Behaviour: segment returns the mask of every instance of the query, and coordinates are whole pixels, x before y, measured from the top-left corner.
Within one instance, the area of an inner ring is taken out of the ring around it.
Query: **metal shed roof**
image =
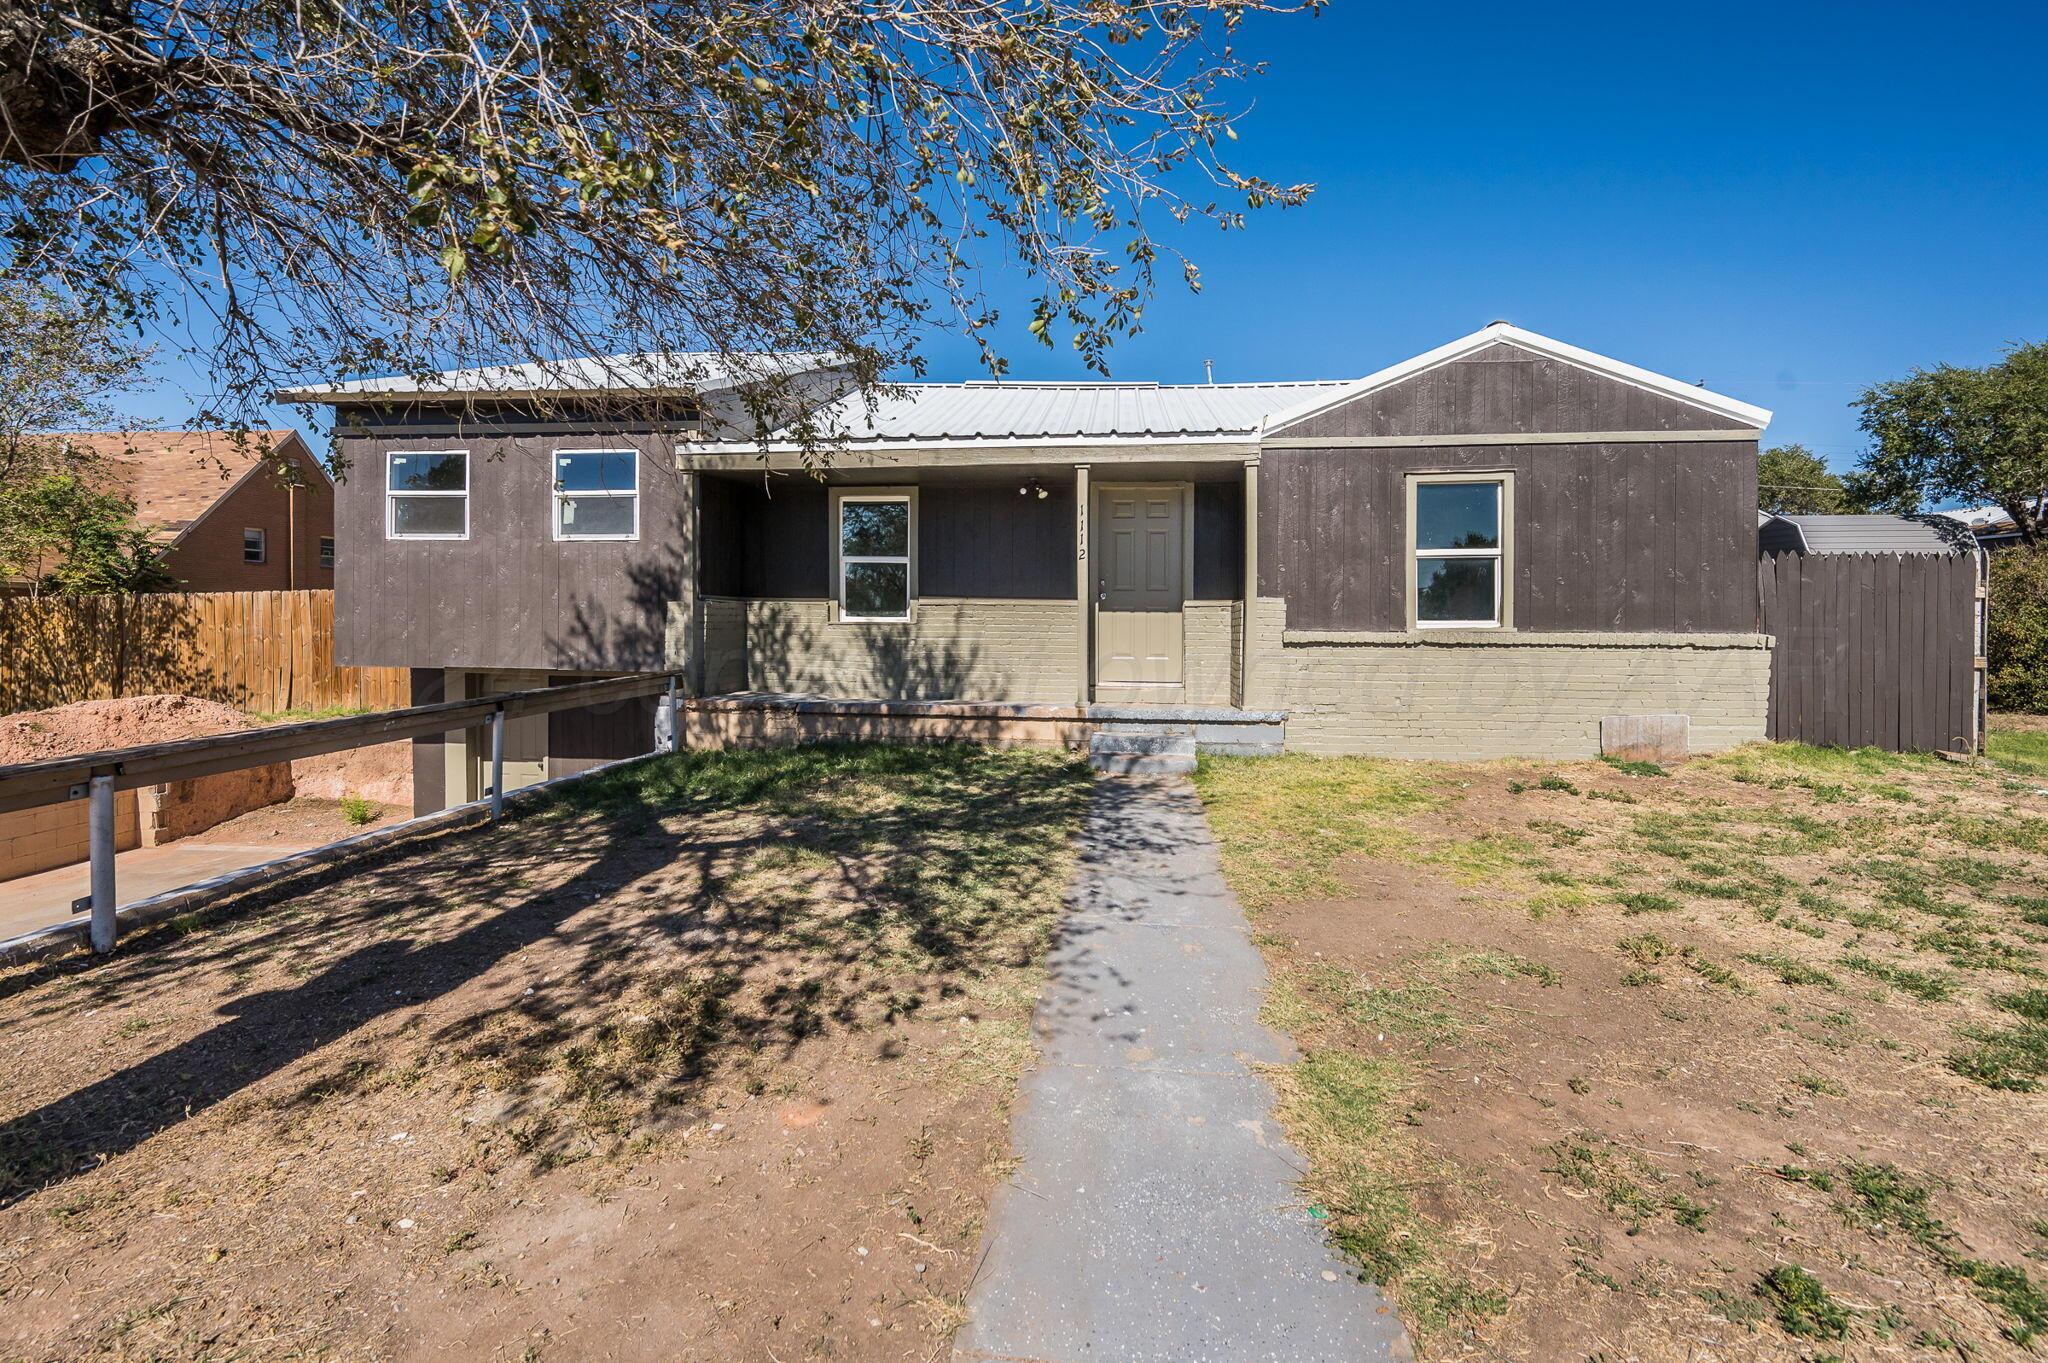
[[[684,393],[713,391],[773,378],[845,367],[846,358],[828,353],[784,352],[729,356],[706,351],[588,357],[447,371],[421,376],[391,376],[311,385],[277,391],[276,401],[339,404],[378,399],[426,399],[471,395],[502,400],[599,396],[624,390]]]
[[[1146,383],[1051,383],[976,381],[910,384],[879,400],[871,412],[859,394],[845,395],[818,415],[821,427],[854,442],[1006,441],[1056,439],[1103,440],[1202,437],[1252,437],[1268,414],[1316,391],[1341,387],[1336,381],[1181,385]]]
[[[1821,554],[1886,553],[1913,554],[1946,554],[1960,552],[1957,545],[1924,520],[1892,515],[1868,514],[1864,515],[1777,515],[1769,518],[1773,524],[1789,527],[1796,535],[1796,546],[1787,540],[1784,547],[1796,547],[1802,552]],[[1762,526],[1768,548],[1770,527]]]

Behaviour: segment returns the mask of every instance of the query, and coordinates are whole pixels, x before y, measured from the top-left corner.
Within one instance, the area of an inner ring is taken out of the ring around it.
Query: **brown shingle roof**
[[[154,540],[173,541],[271,451],[280,451],[299,438],[294,430],[251,431],[241,443],[229,432],[79,432],[62,434],[72,446],[89,448],[104,458],[102,485],[135,501],[138,521],[152,527]]]

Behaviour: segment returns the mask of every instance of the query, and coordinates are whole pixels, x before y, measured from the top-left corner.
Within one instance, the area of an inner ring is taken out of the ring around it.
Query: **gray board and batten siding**
[[[1406,626],[1405,480],[1412,473],[1511,471],[1515,476],[1512,577],[1518,631],[1749,632],[1756,628],[1756,437],[1732,428],[1729,417],[1513,347],[1498,346],[1413,376],[1285,427],[1261,456],[1259,595],[1285,597],[1291,629],[1394,631]],[[1442,444],[1367,444],[1354,442],[1443,434]],[[1530,442],[1459,443],[1467,435],[1541,437]],[[1639,437],[1660,431],[1695,433],[1669,442]],[[1598,436],[1625,432],[1639,438],[1602,442]],[[1725,429],[1727,439],[1699,438]]]
[[[415,437],[388,431],[374,435],[342,434],[334,443],[347,466],[336,487],[336,534],[345,556],[336,583],[336,661],[412,667],[530,669],[596,672],[654,671],[664,667],[668,603],[682,598],[695,531],[668,435],[600,433]],[[553,454],[567,448],[636,450],[640,532],[635,540],[556,541],[553,534]],[[385,457],[389,451],[457,450],[469,452],[469,534],[464,540],[389,539],[386,534]]]

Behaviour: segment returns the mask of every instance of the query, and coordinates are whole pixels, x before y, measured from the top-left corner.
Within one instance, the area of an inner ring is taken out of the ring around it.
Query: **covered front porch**
[[[702,697],[772,696],[816,701],[935,702],[1036,706],[1241,707],[1251,685],[1255,649],[1245,646],[1257,558],[1258,459],[1255,446],[1137,457],[1126,449],[1054,459],[1017,451],[1005,458],[945,459],[943,452],[843,458],[822,476],[740,455],[699,456],[683,465],[697,504],[695,597],[682,603],[672,648]]]

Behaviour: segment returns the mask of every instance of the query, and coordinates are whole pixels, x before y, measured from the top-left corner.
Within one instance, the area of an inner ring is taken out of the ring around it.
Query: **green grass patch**
[[[1922,971],[1892,962],[1881,961],[1860,953],[1847,953],[1840,958],[1840,965],[1879,980],[1923,1001],[1936,1002],[1948,999],[1954,992],[1955,978],[1947,973]]]
[[[1292,754],[1260,758],[1200,757],[1194,779],[1220,845],[1225,876],[1249,909],[1340,894],[1344,887],[1332,869],[1344,856],[1388,857],[1408,851],[1414,840],[1402,821],[1443,803],[1410,766],[1365,758],[1318,758]]]
[[[1609,1211],[1627,1220],[1631,1233],[1667,1212],[1678,1226],[1701,1231],[1712,1209],[1666,1186],[1672,1180],[1638,1154],[1590,1133],[1578,1132],[1549,1147],[1552,1160],[1542,1171],[1556,1175],[1561,1181],[1590,1193]]]
[[[1834,1340],[1846,1338],[1852,1317],[1851,1311],[1833,1298],[1817,1278],[1798,1265],[1778,1265],[1762,1275],[1755,1292],[1766,1304],[1782,1330],[1795,1337]]]
[[[1995,1006],[2033,1022],[2048,1023],[2048,989],[2030,988],[2023,990],[1992,995],[1991,1001]]]
[[[1453,880],[1469,886],[1497,884],[1504,878],[1543,866],[1544,862],[1534,842],[1514,833],[1490,832],[1476,837],[1439,844],[1420,854],[1418,861],[1443,868]]]
[[[1609,767],[1627,775],[1639,777],[1668,777],[1669,773],[1663,766],[1655,762],[1625,759],[1609,755],[1604,755],[1599,759]]]
[[[1839,984],[1834,976],[1825,971],[1778,953],[1751,952],[1741,954],[1739,959],[1766,969],[1783,984],[1794,986],[1814,985],[1833,988]]]
[[[1857,1217],[1876,1230],[1896,1229],[1910,1238],[1931,1254],[1947,1273],[1965,1283],[1976,1296],[2006,1317],[2001,1331],[2014,1342],[2028,1347],[2048,1329],[2048,1297],[2023,1267],[1988,1262],[1965,1254],[1958,1247],[1957,1236],[1930,1210],[1928,1189],[1913,1182],[1893,1165],[1852,1162],[1846,1170],[1846,1185],[1857,1200]]]
[[[1986,752],[1988,759],[2001,768],[2019,775],[2048,779],[2048,729],[2015,730],[1992,727],[1986,735]]]
[[[1280,1118],[1310,1161],[1311,1173],[1303,1186],[1313,1210],[1325,1217],[1332,1242],[1357,1265],[1362,1276],[1394,1292],[1409,1327],[1424,1336],[1499,1313],[1507,1303],[1499,1294],[1483,1291],[1444,1267],[1437,1249],[1438,1233],[1414,1206],[1400,1167],[1406,1155],[1396,1148],[1390,1121],[1406,1084],[1406,1072],[1398,1063],[1336,1049],[1314,1052],[1289,1070],[1281,1086]]]
[[[1991,1089],[2013,1092],[2032,1092],[2040,1088],[2042,1079],[2048,1076],[2048,1023],[2026,1022],[2011,1028],[1965,1028],[1963,1036],[1974,1044],[1949,1054],[1946,1063],[1954,1073]]]
[[[339,802],[341,812],[346,822],[352,826],[364,826],[376,820],[381,814],[380,807],[362,796],[346,795]]]
[[[1632,916],[1648,913],[1676,911],[1680,906],[1679,902],[1665,895],[1647,891],[1631,891],[1616,895],[1613,902],[1620,906],[1624,914]]]

